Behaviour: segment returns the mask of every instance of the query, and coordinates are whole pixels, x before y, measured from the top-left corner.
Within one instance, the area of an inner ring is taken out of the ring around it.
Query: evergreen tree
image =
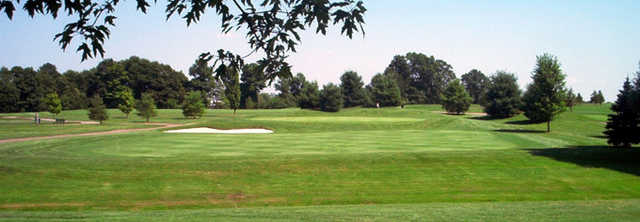
[[[603,95],[601,91],[599,89],[597,92],[595,89],[591,95],[590,99],[590,103],[596,104],[600,104],[604,103],[605,100]]]
[[[639,123],[639,114],[634,110],[634,106],[638,101],[633,88],[628,78],[624,83],[623,88],[618,95],[616,102],[611,106],[611,110],[615,113],[607,115],[609,116],[606,126],[607,131],[603,132],[607,135],[608,140],[607,141],[610,145],[625,147],[631,147],[632,144],[636,144],[640,142],[640,137],[637,132],[640,132]]]
[[[275,85],[276,90],[280,92],[278,95],[285,104],[289,107],[295,106],[299,104],[298,100],[301,92],[304,85],[307,81],[303,73],[299,73],[295,76],[291,77],[287,78],[288,77],[279,78]]]
[[[57,93],[53,92],[46,95],[45,102],[47,106],[47,111],[57,116],[62,110],[62,105]]]
[[[157,116],[156,108],[154,100],[151,94],[149,93],[143,93],[141,99],[136,101],[135,107],[137,111],[137,115],[146,119],[146,122],[149,122],[150,118],[153,117]]]
[[[584,103],[584,100],[581,94],[579,92],[576,97],[576,102],[577,104]]]
[[[319,88],[317,82],[313,81],[314,82],[306,82],[303,87],[301,91],[301,94],[298,100],[300,108],[305,109],[316,109],[320,107],[320,93]]]
[[[106,108],[101,97],[100,98],[97,94],[91,99],[90,103],[89,114],[89,119],[97,121],[102,125],[103,121],[107,120],[109,117],[106,111]]]
[[[598,90],[598,103],[601,104],[605,102],[605,99],[601,91],[602,90]]]
[[[496,118],[504,118],[513,116],[517,114],[521,105],[521,91],[517,83],[517,79],[514,74],[501,71],[499,71],[490,78],[486,95],[487,104],[483,110],[490,116]]]
[[[15,74],[5,67],[1,67],[0,70],[0,112],[18,112],[21,110],[19,104],[20,94],[20,90],[16,86],[16,78]]]
[[[339,87],[332,83],[323,86],[323,88],[320,94],[320,107],[322,111],[329,112],[338,112],[342,108],[343,104],[343,99],[341,91]]]
[[[341,77],[341,83],[340,87],[343,95],[344,107],[349,107],[360,106],[364,104],[365,100],[364,87],[363,89],[364,84],[360,76],[356,72],[352,71],[346,71]]]
[[[537,56],[537,64],[532,77],[533,83],[529,85],[527,90],[523,98],[524,104],[523,109],[525,116],[534,122],[547,122],[547,132],[550,132],[550,123],[556,115],[564,111],[565,107],[566,90],[565,89],[565,76],[562,72],[559,62],[556,57],[549,54],[545,54],[541,56]]]
[[[472,101],[472,99],[466,91],[464,87],[461,83],[459,79],[455,79],[449,83],[442,94],[442,98],[441,99],[443,108],[448,112],[451,113],[461,114],[467,111]]]
[[[118,109],[122,112],[126,114],[127,120],[129,117],[129,115],[134,108],[135,102],[132,91],[129,87],[124,90],[120,91],[118,95],[117,95],[119,102]]]
[[[201,98],[202,98],[201,93],[200,91],[194,91],[189,93],[185,99],[183,106],[182,105],[183,115],[187,118],[193,118],[193,119],[202,117],[203,113],[204,115],[205,107]]]
[[[569,107],[571,112],[573,111],[573,107],[577,102],[577,98],[575,94],[574,94],[572,89],[569,89],[566,96],[565,101],[566,106]]]
[[[378,103],[382,106],[397,106],[401,104],[402,100],[401,96],[401,92],[393,77],[394,76],[380,74],[376,74],[372,79],[370,84],[368,87],[371,94],[372,105]]]

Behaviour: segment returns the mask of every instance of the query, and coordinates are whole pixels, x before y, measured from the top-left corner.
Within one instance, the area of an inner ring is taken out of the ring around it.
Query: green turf
[[[117,219],[146,220],[150,218],[206,220],[212,213],[221,218],[279,220],[342,220],[355,217],[364,220],[410,220],[424,218],[447,220],[490,220],[500,218],[518,220],[585,220],[600,221],[608,215],[621,215],[620,220],[630,220],[639,217],[638,200],[640,196],[640,151],[608,148],[602,136],[604,125],[601,120],[609,113],[607,105],[582,105],[564,113],[552,122],[552,133],[544,133],[547,124],[531,124],[522,116],[494,120],[472,115],[445,115],[437,105],[415,105],[404,108],[365,109],[354,108],[332,113],[294,109],[272,110],[240,110],[236,116],[228,110],[211,110],[193,126],[207,126],[217,128],[267,128],[275,130],[275,134],[255,135],[170,134],[159,131],[0,144],[0,209],[0,219],[76,218],[91,220]],[[163,110],[157,119],[169,122],[192,122],[178,116],[180,110]],[[111,124],[120,125],[135,124],[135,120],[114,120]],[[212,209],[208,208],[262,207],[242,209]],[[48,212],[59,210],[73,210],[73,212]],[[462,212],[459,218],[454,217],[456,212]]]
[[[43,212],[0,211],[0,221],[152,221],[555,221],[592,221],[596,222],[615,221],[637,221],[640,216],[640,199],[627,200],[568,201],[503,202],[465,203],[394,204],[388,205],[345,205],[298,207],[271,207],[189,210],[126,211]]]

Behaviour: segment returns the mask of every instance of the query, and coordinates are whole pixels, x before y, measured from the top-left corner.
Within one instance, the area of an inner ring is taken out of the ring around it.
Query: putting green
[[[334,122],[332,123],[341,122],[415,122],[424,121],[424,119],[414,118],[390,117],[360,117],[362,116],[354,117],[344,117],[322,116],[318,116],[314,117],[261,117],[253,118],[250,120],[263,121],[273,121],[296,122]]]
[[[186,155],[227,156],[297,155],[319,154],[323,155],[340,154],[373,153],[406,152],[463,151],[510,149],[519,148],[518,144],[511,142],[515,140],[521,140],[518,135],[510,134],[499,135],[495,133],[486,131],[482,132],[449,130],[437,131],[409,130],[402,130],[391,134],[387,131],[350,131],[311,133],[303,135],[291,133],[267,135],[269,134],[224,135],[208,134],[156,134],[132,135],[119,135],[109,139],[111,143],[89,142],[73,147],[73,153],[79,154],[85,151],[91,151],[81,155],[92,156],[99,155],[141,157],[173,157]]]

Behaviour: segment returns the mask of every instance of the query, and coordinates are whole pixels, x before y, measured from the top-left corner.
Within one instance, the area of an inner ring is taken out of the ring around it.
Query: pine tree
[[[343,100],[341,91],[340,87],[339,87],[332,83],[323,86],[320,95],[320,107],[322,111],[329,112],[338,112],[342,108],[343,104]]]
[[[611,106],[611,110],[615,113],[610,114],[606,125],[606,131],[604,132],[607,136],[608,140],[607,141],[610,145],[625,147],[631,147],[631,144],[636,144],[640,142],[637,134],[639,131],[638,122],[639,118],[638,113],[634,111],[634,103],[637,103],[638,98],[636,98],[634,90],[628,78],[624,83],[623,88],[618,95],[616,102]]]
[[[205,109],[205,107],[202,100],[202,96],[200,91],[194,91],[189,93],[185,99],[183,106],[182,105],[183,115],[187,118],[193,118],[193,119],[201,117],[204,113]]]
[[[301,94],[299,99],[298,100],[300,108],[305,109],[316,109],[320,107],[320,93],[319,88],[317,82],[313,81],[314,82],[306,82],[301,90]]]
[[[106,111],[106,107],[103,103],[103,99],[96,94],[91,100],[90,102],[89,115],[89,119],[99,121],[100,124],[104,123],[102,122],[108,119],[109,117]]]
[[[574,94],[572,89],[569,89],[566,96],[565,101],[566,106],[569,107],[571,112],[573,111],[573,107],[577,102],[577,98],[575,94]]]
[[[513,116],[517,114],[521,105],[521,91],[517,83],[517,80],[514,74],[508,73],[503,71],[499,71],[491,77],[487,89],[486,97],[487,103],[484,110],[489,116],[496,118],[504,118]]]
[[[364,84],[360,76],[356,72],[352,71],[347,71],[340,77],[341,81],[340,87],[343,95],[344,107],[350,107],[359,106],[363,105],[365,101]]]
[[[445,110],[450,113],[462,114],[468,110],[473,99],[471,97],[465,89],[461,83],[459,79],[455,79],[448,84],[442,95],[442,105]]]
[[[523,98],[524,103],[523,107],[524,115],[532,121],[535,122],[547,122],[547,132],[550,132],[550,123],[556,115],[565,110],[565,76],[560,68],[560,64],[555,56],[549,54],[545,54],[537,57],[537,64],[532,77],[533,83],[529,85],[527,90]]]
[[[578,93],[576,98],[576,102],[577,104],[584,103],[584,100],[581,94],[579,93]]]
[[[155,103],[150,93],[143,93],[141,99],[137,101],[136,102],[135,107],[138,112],[137,115],[146,119],[146,122],[149,122],[150,118],[153,117],[157,116]]]

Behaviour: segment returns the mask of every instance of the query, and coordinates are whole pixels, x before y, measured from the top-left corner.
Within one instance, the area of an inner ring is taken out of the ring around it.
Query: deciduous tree
[[[216,77],[222,82],[225,87],[225,101],[229,108],[233,109],[235,115],[237,110],[240,106],[240,100],[241,94],[239,78],[239,70],[237,70],[235,65],[231,66],[226,66],[220,65],[216,71]]]
[[[260,65],[255,63],[245,65],[242,69],[241,81],[240,85],[241,93],[241,99],[240,103],[242,108],[256,108],[254,107],[250,107],[246,104],[254,104],[258,102],[258,96],[261,90],[266,87],[266,80],[264,74]]]
[[[193,0],[189,1],[181,0],[168,0],[165,10],[167,19],[175,15],[183,18],[186,22],[187,26],[199,22],[201,17],[207,10],[214,11],[221,19],[222,32],[227,33],[233,30],[245,30],[252,53],[260,51],[266,57],[260,61],[266,66],[265,71],[268,79],[272,79],[289,69],[289,65],[285,61],[289,53],[296,51],[296,46],[301,42],[299,32],[308,28],[315,26],[315,31],[324,35],[329,25],[338,23],[342,33],[352,38],[354,32],[364,31],[362,27],[364,21],[363,16],[366,10],[362,1],[347,0],[335,1],[326,0],[322,1],[288,1],[281,0],[263,1],[255,5],[253,0],[213,1]],[[81,52],[83,60],[97,56],[103,56],[105,52],[103,44],[109,36],[117,18],[115,15],[121,1],[115,0],[56,1],[38,0],[21,1],[17,0],[2,0],[0,4],[0,11],[4,11],[10,20],[17,9],[23,9],[32,17],[39,15],[50,15],[55,19],[61,9],[66,15],[76,19],[65,26],[61,32],[55,35],[62,49],[66,49],[75,37],[79,37],[81,41],[76,51]],[[239,58],[242,64],[242,56],[220,49],[216,60],[225,61],[230,57]],[[146,14],[151,1],[145,0],[136,0],[138,10]],[[241,66],[234,67],[239,70]]]
[[[126,114],[127,120],[129,116],[129,115],[133,110],[135,106],[135,100],[131,89],[130,88],[126,88],[125,90],[119,92],[118,97],[119,102],[118,107],[118,109],[122,112]]]
[[[47,107],[47,111],[55,115],[56,117],[62,110],[62,105],[57,93],[53,92],[46,95],[45,102]]]
[[[483,97],[487,91],[487,87],[489,83],[489,78],[485,76],[482,72],[476,69],[472,69],[472,70],[461,76],[462,83],[467,91],[473,99],[473,104],[484,104]]]

